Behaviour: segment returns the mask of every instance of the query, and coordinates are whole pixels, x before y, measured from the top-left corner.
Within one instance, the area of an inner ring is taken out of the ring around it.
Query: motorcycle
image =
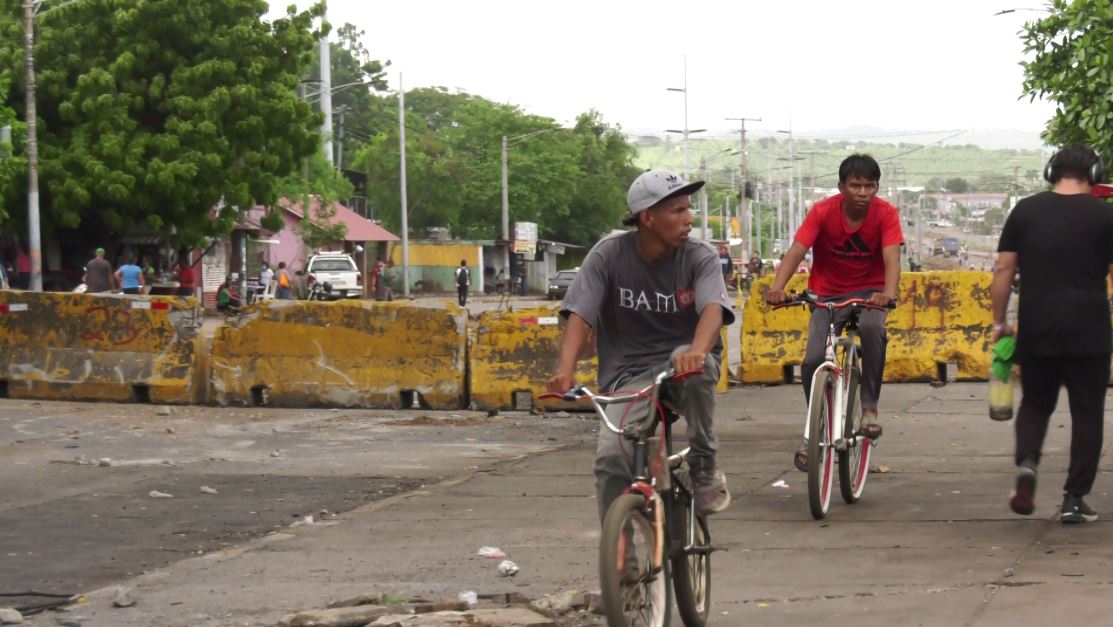
[[[314,301],[322,301],[329,300],[329,297],[332,291],[332,285],[328,282],[315,282],[309,286],[307,300]]]

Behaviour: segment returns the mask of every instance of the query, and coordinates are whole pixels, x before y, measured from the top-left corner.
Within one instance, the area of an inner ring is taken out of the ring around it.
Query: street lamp
[[[512,137],[502,136],[501,156],[502,160],[502,185],[501,194],[502,198],[501,229],[504,246],[503,263],[509,277],[510,269],[510,249],[509,216],[508,169],[508,152],[509,146],[517,144],[537,136],[562,129],[562,127],[555,127],[531,132]]]
[[[794,233],[796,226],[797,202],[794,184],[794,162],[795,160],[793,136],[791,127],[787,130],[776,130],[776,133],[783,134],[787,134],[789,143],[790,155],[788,159],[789,165],[789,201],[788,232]]]
[[[684,170],[685,182],[689,182],[689,146],[688,141],[689,135],[706,131],[706,129],[688,129],[688,90],[687,85],[686,54],[684,57],[684,86],[681,88],[670,87],[665,89],[668,91],[684,93],[684,129],[666,129],[666,132],[681,134],[683,135],[684,149]]]

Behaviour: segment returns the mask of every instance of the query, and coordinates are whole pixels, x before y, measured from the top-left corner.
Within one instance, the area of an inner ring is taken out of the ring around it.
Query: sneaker
[[[695,468],[693,473],[694,483],[694,494],[696,514],[704,516],[720,512],[727,508],[732,500],[726,485],[725,475],[722,471],[712,466],[708,468]]]
[[[1034,498],[1037,481],[1037,473],[1035,467],[1023,463],[1019,468],[1014,491],[1009,502],[1010,508],[1016,513],[1022,515],[1031,515],[1034,511]]]
[[[1065,494],[1060,513],[1060,521],[1064,524],[1072,524],[1097,521],[1098,515],[1084,501],[1082,497]]]
[[[795,452],[793,458],[794,467],[801,472],[807,472],[808,468],[808,441],[805,439]]]

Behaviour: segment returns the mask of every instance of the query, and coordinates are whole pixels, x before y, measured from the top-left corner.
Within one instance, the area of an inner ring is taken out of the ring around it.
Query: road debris
[[[498,575],[502,577],[514,577],[520,570],[519,566],[512,561],[508,560],[501,561],[497,568]]]
[[[156,490],[152,490],[149,494],[149,497],[154,498],[166,499],[173,498],[172,494],[167,493]]]
[[[477,554],[482,557],[493,559],[502,559],[509,556],[498,547],[484,546],[478,550]]]

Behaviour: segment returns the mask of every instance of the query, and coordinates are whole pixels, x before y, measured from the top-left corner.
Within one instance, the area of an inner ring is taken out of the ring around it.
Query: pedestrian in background
[[[145,285],[142,268],[137,263],[137,258],[133,255],[128,258],[128,262],[120,266],[115,273],[116,282],[122,287],[123,294],[139,295]]]
[[[179,265],[176,273],[176,278],[179,284],[176,294],[181,297],[195,296],[196,280],[195,272],[189,260],[189,255],[187,251],[183,250],[179,254]]]
[[[275,275],[275,280],[277,281],[276,292],[276,298],[286,300],[291,298],[291,291],[292,281],[285,262],[278,263],[278,269]]]
[[[455,271],[455,280],[457,287],[459,305],[462,307],[466,305],[467,298],[470,285],[470,270],[468,269],[466,260],[461,260],[460,265]]]
[[[1016,353],[1019,357],[1023,395],[1016,419],[1015,463],[1019,469],[1010,505],[1013,511],[1026,516],[1033,513],[1038,468],[1049,419],[1056,406],[1061,386],[1067,387],[1072,422],[1070,460],[1059,517],[1064,524],[1096,521],[1097,515],[1082,499],[1090,493],[1097,473],[1103,438],[1103,415],[1113,342],[1106,280],[1113,269],[1113,206],[1092,196],[1092,186],[1105,177],[1100,156],[1088,147],[1073,145],[1059,150],[1045,166],[1044,176],[1054,189],[1021,200],[1010,213],[1001,233],[991,291],[994,343],[1000,336],[1015,334],[1006,321],[1007,305],[1018,271],[1024,273],[1023,296],[1019,301]]]
[[[262,261],[262,266],[259,277],[259,283],[265,292],[268,285],[269,285],[274,276],[274,272],[270,267],[267,261]]]
[[[105,258],[105,251],[104,247],[98,247],[95,252],[95,257],[86,264],[85,273],[83,281],[86,285],[86,293],[109,293],[115,288],[116,283],[111,264]]]
[[[18,283],[19,289],[26,290],[30,289],[31,275],[31,263],[29,255],[21,245],[16,262],[16,269],[18,276]]]

